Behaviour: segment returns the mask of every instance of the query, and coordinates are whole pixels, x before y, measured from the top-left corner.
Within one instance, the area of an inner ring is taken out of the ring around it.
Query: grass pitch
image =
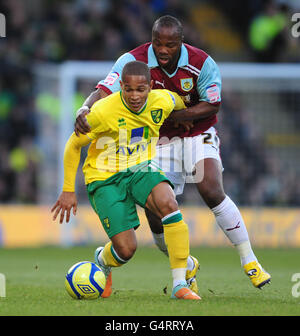
[[[300,252],[296,249],[254,249],[261,263],[272,276],[271,285],[266,285],[262,291],[253,287],[241,268],[238,256],[233,248],[195,248],[190,252],[200,260],[201,269],[197,277],[202,301],[187,301],[171,299],[171,275],[167,258],[156,248],[140,247],[131,261],[119,269],[113,269],[113,293],[110,298],[88,301],[71,299],[64,288],[64,277],[68,269],[78,261],[93,260],[95,246],[65,248],[7,249],[0,250],[0,272],[6,276],[6,297],[0,299],[0,316],[7,316],[226,316],[277,316],[300,315],[300,297],[292,296],[292,288],[295,284],[291,279],[293,274],[300,273]]]

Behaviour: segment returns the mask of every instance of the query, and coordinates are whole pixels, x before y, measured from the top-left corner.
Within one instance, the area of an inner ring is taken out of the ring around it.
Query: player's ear
[[[123,89],[123,87],[124,85],[122,81],[120,81],[120,86],[122,91]]]
[[[150,82],[150,89],[154,88],[153,87],[154,81],[152,79]]]

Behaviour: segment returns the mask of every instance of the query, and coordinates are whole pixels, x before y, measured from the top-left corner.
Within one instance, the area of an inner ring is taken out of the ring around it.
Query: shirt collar
[[[123,97],[122,93],[122,89],[120,92],[120,97],[123,104],[129,111],[133,113],[138,115],[142,113],[145,109],[148,101],[148,97],[146,100],[144,104],[139,110],[140,111],[133,111],[128,105]]]

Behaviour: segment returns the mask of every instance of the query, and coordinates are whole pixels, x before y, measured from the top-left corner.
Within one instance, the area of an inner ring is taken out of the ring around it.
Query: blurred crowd
[[[295,170],[294,162],[290,162],[281,158],[277,151],[264,145],[266,142],[263,126],[258,124],[255,119],[257,115],[252,109],[247,107],[236,91],[224,90],[222,96],[222,104],[216,127],[221,144],[220,151],[223,168],[224,168],[223,179],[225,191],[234,201],[243,206],[300,206],[300,183],[298,166]],[[203,203],[194,185],[187,184],[183,195],[178,198],[181,203],[188,203],[194,205]],[[299,145],[299,137],[297,140]]]
[[[190,13],[199,1],[188,0],[184,2],[177,0],[145,0],[141,1],[125,0],[76,0],[72,1],[54,0],[11,0],[1,4],[0,12],[6,15],[6,38],[0,38],[0,198],[0,202],[9,203],[17,202],[28,203],[38,202],[37,196],[39,163],[42,157],[36,142],[38,117],[33,81],[32,66],[37,62],[50,62],[58,64],[66,60],[115,60],[123,53],[151,39],[151,29],[154,19],[165,14],[173,15],[179,18],[184,26],[185,41],[210,53],[208,46],[201,40],[201,32],[197,31],[190,17]],[[223,109],[228,108],[229,119],[222,119],[226,131],[222,135],[222,157],[226,167],[225,184],[228,193],[233,195],[240,204],[279,205],[300,205],[300,195],[292,192],[293,173],[287,174],[285,182],[279,182],[274,162],[265,162],[262,155],[256,154],[264,150],[259,143],[259,137],[247,138],[252,131],[244,128],[247,121],[241,119],[237,106],[233,110],[225,100]],[[247,27],[241,26],[241,34],[249,33],[249,56],[252,61],[265,61],[262,57],[263,50],[257,51],[251,43],[251,29],[260,36],[263,25],[256,25],[255,29],[251,28],[252,22],[266,10],[266,2],[258,1],[247,1],[252,4],[247,19]],[[285,19],[278,19],[280,27],[277,31],[280,36],[275,42],[281,46],[286,44],[284,34],[286,30]],[[231,17],[233,12],[227,13],[224,2],[215,0],[212,3],[227,14],[233,25],[238,21],[236,17]],[[233,152],[227,152],[236,129],[240,130],[237,135],[240,148]],[[275,62],[280,60],[280,49],[266,61]],[[228,11],[234,1],[229,1],[226,6]],[[285,6],[280,13],[286,15],[287,10]],[[219,55],[212,55],[217,62]],[[253,152],[253,146],[259,150]]]
[[[231,198],[239,202],[239,204],[248,205],[285,206],[283,205],[300,206],[300,192],[299,171],[296,170],[292,163],[287,162],[280,157],[277,152],[264,145],[266,141],[264,130],[262,125],[257,125],[255,112],[243,105],[242,100],[236,94],[225,92],[222,98],[222,110],[218,127],[221,140],[221,156],[224,169],[224,180],[225,190]]]

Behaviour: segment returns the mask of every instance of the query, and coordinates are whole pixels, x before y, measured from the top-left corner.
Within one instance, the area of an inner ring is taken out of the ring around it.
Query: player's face
[[[147,80],[145,76],[135,75],[126,75],[124,79],[120,83],[122,91],[122,96],[126,103],[134,112],[138,112],[142,108],[146,101],[149,93],[152,87],[152,81],[150,84]]]
[[[180,54],[182,42],[182,37],[178,33],[174,27],[159,27],[153,32],[152,39],[152,44],[155,55],[160,66],[170,73],[175,71],[177,67],[177,64]]]

